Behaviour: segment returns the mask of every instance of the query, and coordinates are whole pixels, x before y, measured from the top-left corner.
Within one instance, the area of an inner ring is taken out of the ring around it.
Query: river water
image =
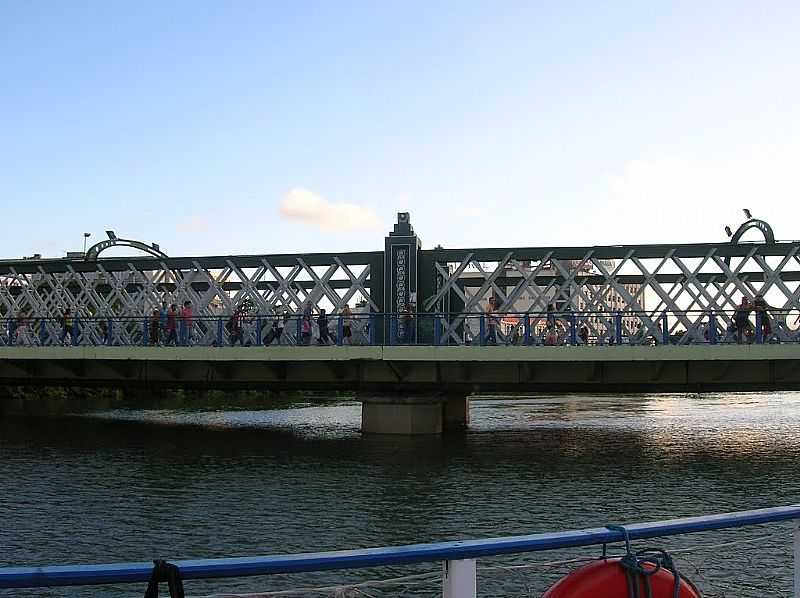
[[[799,503],[800,393],[759,394],[518,397],[473,400],[470,431],[441,437],[396,438],[361,435],[359,404],[308,405],[278,410],[152,411],[111,411],[57,418],[6,418],[0,422],[0,565],[62,564],[233,556],[337,549],[545,532]],[[791,524],[709,533],[646,542],[678,550],[678,567],[709,596],[753,597],[791,596]],[[479,561],[479,596],[537,596],[570,566],[545,567],[546,561],[598,554],[595,548]],[[188,595],[285,589],[384,578],[439,569],[435,564],[403,568],[186,583]],[[1,596],[143,596],[144,584],[112,587],[0,591]],[[365,590],[371,596],[401,596],[401,588]],[[403,595],[436,596],[435,587],[420,586]],[[708,546],[743,539],[752,543],[712,548]]]

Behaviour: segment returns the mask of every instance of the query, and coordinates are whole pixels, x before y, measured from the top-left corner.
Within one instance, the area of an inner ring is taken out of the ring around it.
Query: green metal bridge
[[[468,419],[468,396],[475,393],[724,391],[798,388],[800,373],[800,241],[777,242],[767,223],[751,218],[726,242],[684,245],[537,248],[423,249],[407,215],[401,213],[381,252],[171,258],[134,241],[110,238],[76,259],[29,259],[0,261],[0,385],[108,386],[151,389],[175,387],[293,389],[352,391],[364,403],[363,424],[366,431],[414,433],[437,432],[450,425],[463,425]],[[118,244],[147,252],[147,256],[102,258],[101,252]],[[189,305],[192,312],[168,317],[160,307],[165,304]],[[763,242],[742,242],[743,233],[753,228],[763,235]]]

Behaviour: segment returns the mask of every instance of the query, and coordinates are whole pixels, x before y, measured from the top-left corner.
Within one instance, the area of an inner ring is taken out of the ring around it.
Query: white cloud
[[[293,188],[283,198],[280,205],[280,213],[285,218],[302,222],[316,227],[323,231],[346,231],[380,229],[383,225],[379,217],[372,209],[354,204],[348,203],[333,203],[309,190],[301,188]]]
[[[778,238],[796,236],[791,225],[800,218],[800,168],[800,147],[748,147],[724,157],[711,156],[703,159],[667,158],[633,160],[626,163],[621,172],[608,178],[610,202],[600,208],[613,220],[617,217],[622,222],[631,222],[631,217],[653,232],[670,231],[667,235],[656,235],[671,237],[676,241],[720,240],[723,225],[728,224],[735,228],[743,219],[741,208],[749,208],[755,217],[763,218],[772,224]]]

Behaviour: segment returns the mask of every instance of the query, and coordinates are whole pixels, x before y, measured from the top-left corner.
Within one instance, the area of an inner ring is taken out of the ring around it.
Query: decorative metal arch
[[[754,228],[758,230],[762,233],[765,242],[771,244],[775,243],[774,233],[771,226],[766,221],[752,218],[742,224],[731,237],[731,243],[738,244],[745,232]]]
[[[101,252],[112,247],[130,247],[144,252],[158,258],[167,259],[167,255],[159,249],[157,245],[148,245],[142,242],[134,240],[117,238],[103,240],[90,247],[85,256],[85,261],[96,261]]]
[[[751,218],[739,226],[735,232],[731,237],[730,242],[735,245],[739,244],[740,241],[743,236],[748,230],[753,229],[759,230],[763,235],[765,243],[774,244],[775,242],[775,236],[772,228],[766,221],[759,219]],[[731,261],[731,257],[726,257],[725,260],[726,265],[730,266]]]

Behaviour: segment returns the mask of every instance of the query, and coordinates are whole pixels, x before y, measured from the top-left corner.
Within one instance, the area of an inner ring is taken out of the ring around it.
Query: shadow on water
[[[800,395],[744,395],[498,398],[472,402],[472,428],[465,433],[416,438],[363,436],[358,432],[360,409],[351,403],[267,411],[115,411],[65,418],[4,418],[0,424],[0,479],[7,491],[0,495],[0,512],[5,528],[0,554],[6,565],[223,556],[322,550],[528,533],[594,526],[609,522],[651,520],[799,502],[796,474],[800,443],[796,430],[800,409]],[[409,572],[390,570],[192,584],[193,589],[261,590]],[[540,592],[549,576],[536,572],[526,578],[493,576],[480,580],[486,596],[525,596],[528,582]],[[702,569],[703,561],[719,555],[699,555],[702,570],[714,596],[736,586],[743,566],[732,552],[720,572]],[[772,574],[737,596],[778,595],[792,575]],[[761,548],[765,558],[789,564],[788,532]],[[61,592],[7,594],[69,596],[131,595],[131,591],[87,589]],[[504,563],[520,563],[531,557],[509,557]],[[697,539],[670,539],[671,546]]]

